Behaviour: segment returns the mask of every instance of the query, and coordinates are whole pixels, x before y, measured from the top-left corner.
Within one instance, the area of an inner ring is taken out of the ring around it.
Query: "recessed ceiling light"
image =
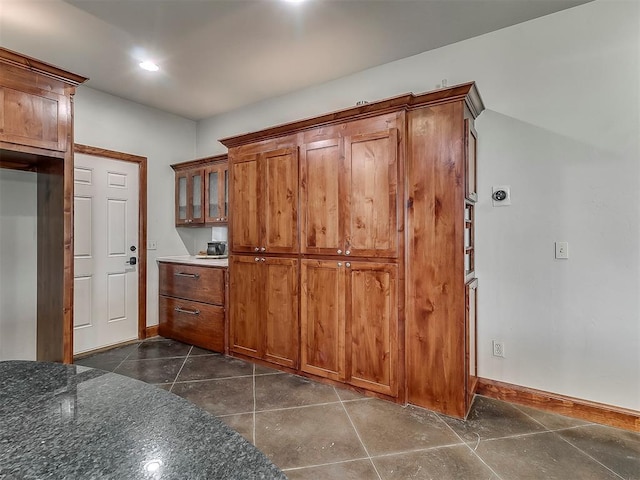
[[[159,66],[153,62],[151,61],[144,61],[138,64],[143,69],[149,71],[154,72],[159,70]]]

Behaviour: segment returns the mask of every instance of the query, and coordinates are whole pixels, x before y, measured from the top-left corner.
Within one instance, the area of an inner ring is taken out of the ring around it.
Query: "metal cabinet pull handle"
[[[261,247],[260,250],[261,251],[263,252],[266,251],[266,247]]]
[[[184,309],[181,307],[176,307],[175,306],[174,311],[191,315],[199,315],[200,313],[200,311],[196,309],[197,310],[190,310]]]
[[[255,247],[254,250],[255,252],[259,252],[260,251],[259,247]]]
[[[350,253],[350,250],[346,250],[345,253],[345,255],[350,255],[351,251]]]
[[[173,275],[178,276],[191,278],[198,279],[200,276],[200,274],[196,273],[191,273],[177,272]]]
[[[264,257],[260,259],[261,262],[265,262],[266,260]]]
[[[350,264],[352,263],[348,262],[344,264],[346,265],[345,266],[348,268],[352,265]]]
[[[338,249],[337,252],[337,254],[342,254],[342,250],[340,249]]]
[[[339,267],[343,266],[342,265],[342,262],[338,262],[337,265]]]
[[[260,261],[260,258],[259,257],[255,257],[254,260],[256,262]]]

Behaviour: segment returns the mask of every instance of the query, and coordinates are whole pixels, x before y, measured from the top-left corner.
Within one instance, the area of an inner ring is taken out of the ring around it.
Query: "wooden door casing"
[[[345,377],[345,279],[343,262],[324,260],[301,260],[301,310],[300,314],[301,342],[301,371],[339,381],[344,381]]]
[[[398,265],[391,263],[346,262],[346,336],[348,371],[348,382],[353,385],[394,397],[398,395],[398,295],[397,291]]]

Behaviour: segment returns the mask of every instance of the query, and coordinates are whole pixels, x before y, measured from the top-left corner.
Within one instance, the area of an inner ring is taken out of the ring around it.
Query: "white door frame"
[[[80,144],[74,144],[74,153],[134,163],[138,164],[139,168],[139,201],[138,224],[138,327],[138,338],[143,339],[147,337],[146,307],[147,287],[147,158],[140,156],[94,147]]]

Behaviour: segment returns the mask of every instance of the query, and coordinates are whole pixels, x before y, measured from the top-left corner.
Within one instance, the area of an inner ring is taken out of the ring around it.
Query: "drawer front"
[[[221,268],[202,267],[190,265],[167,263],[159,263],[159,291],[160,295],[172,296],[195,301],[220,305],[224,305],[225,301],[225,270]]]
[[[224,337],[225,313],[224,308],[217,306],[196,302],[188,301],[169,297],[159,296],[159,334],[164,337],[171,338],[201,347],[209,350],[224,353]]]

